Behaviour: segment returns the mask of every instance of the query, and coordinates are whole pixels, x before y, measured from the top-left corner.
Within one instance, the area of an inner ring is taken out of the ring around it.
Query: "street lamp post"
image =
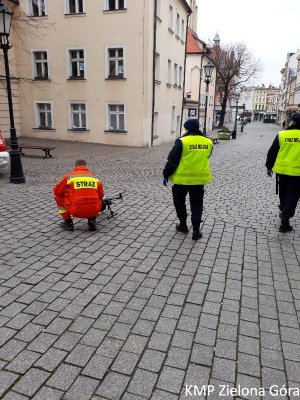
[[[244,102],[242,106],[243,108],[243,116],[241,126],[241,132],[243,132],[245,123],[244,121],[245,115],[245,106],[246,106]]]
[[[206,136],[207,109],[208,103],[208,93],[209,85],[211,81],[212,72],[214,68],[214,67],[210,62],[203,67],[205,76],[206,89],[205,90],[205,111],[204,120],[203,135]]]
[[[235,119],[234,128],[235,132],[237,129],[237,123],[238,109],[238,105],[240,94],[238,93],[235,94],[236,106]]]
[[[0,48],[2,48],[4,56],[5,73],[9,111],[10,123],[10,163],[11,165],[10,182],[16,184],[25,182],[25,178],[23,174],[22,164],[21,159],[21,155],[19,150],[18,143],[14,121],[13,107],[11,86],[9,66],[8,55],[8,51],[11,47],[9,43],[9,37],[12,19],[12,12],[5,9],[3,5],[2,0],[0,0]]]

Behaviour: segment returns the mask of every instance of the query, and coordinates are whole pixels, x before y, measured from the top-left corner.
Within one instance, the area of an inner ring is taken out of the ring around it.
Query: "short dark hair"
[[[81,159],[77,160],[75,163],[75,167],[80,166],[87,166],[87,162],[85,160]]]

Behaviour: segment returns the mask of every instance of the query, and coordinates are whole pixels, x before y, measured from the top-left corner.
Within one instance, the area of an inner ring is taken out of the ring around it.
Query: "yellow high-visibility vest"
[[[176,170],[170,177],[171,182],[175,184],[190,185],[202,185],[211,183],[212,179],[210,168],[209,157],[211,153],[213,145],[211,140],[200,135],[189,135],[179,139],[182,141],[182,153],[180,162]]]
[[[292,129],[279,132],[279,143],[280,147],[273,170],[275,172],[279,174],[287,175],[292,176],[300,176],[300,130],[296,129]]]

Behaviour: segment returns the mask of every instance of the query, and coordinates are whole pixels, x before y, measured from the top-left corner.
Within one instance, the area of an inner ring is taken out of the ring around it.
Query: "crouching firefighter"
[[[191,220],[193,228],[192,240],[197,240],[201,238],[200,226],[203,208],[204,185],[211,183],[212,179],[210,168],[209,159],[213,148],[213,144],[211,140],[203,136],[199,128],[199,121],[196,119],[189,119],[183,124],[187,132],[182,137],[177,139],[174,146],[168,156],[167,162],[163,171],[163,183],[166,187],[169,177],[173,185],[172,189],[173,195],[173,200],[177,215],[180,223],[176,225],[176,231],[184,233],[188,233],[187,220],[187,211],[185,202],[187,193],[189,194],[191,213]]]
[[[74,231],[72,216],[79,218],[87,218],[89,230],[94,232],[96,229],[96,218],[99,213],[105,209],[105,204],[102,206],[104,193],[101,181],[93,174],[88,170],[86,160],[77,160],[75,163],[75,169],[70,173],[65,175],[62,179],[53,189],[58,210],[63,219],[61,223],[61,227],[66,230],[70,231]]]

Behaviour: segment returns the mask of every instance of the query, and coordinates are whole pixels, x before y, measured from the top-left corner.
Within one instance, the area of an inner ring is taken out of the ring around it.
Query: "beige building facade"
[[[256,87],[254,91],[253,100],[253,107],[254,119],[261,120],[262,120],[265,114],[266,108],[266,102],[268,90],[265,86],[265,85],[260,86],[262,87]]]
[[[182,112],[185,59],[186,31],[191,10],[186,0],[61,0],[25,0],[16,5],[9,1],[5,4],[13,9],[16,15],[21,12],[28,16],[40,28],[30,34],[21,36],[21,24],[16,18],[11,36],[13,48],[10,52],[10,58],[15,60],[16,76],[24,78],[19,84],[18,98],[20,114],[20,132],[21,136],[143,147],[174,141],[175,137],[179,135]]]

